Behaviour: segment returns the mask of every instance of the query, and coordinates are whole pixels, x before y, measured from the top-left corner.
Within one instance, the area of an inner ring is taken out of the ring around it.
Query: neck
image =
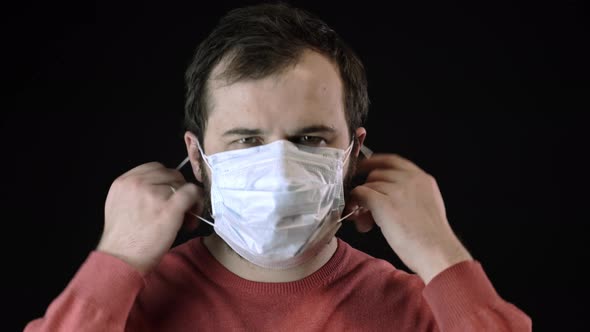
[[[240,256],[227,245],[217,234],[214,233],[204,239],[204,244],[216,260],[231,272],[244,279],[259,282],[289,282],[302,279],[314,273],[327,263],[336,251],[337,247],[337,241],[336,237],[331,237],[326,244],[320,249],[319,253],[308,261],[298,266],[283,270],[275,270],[262,268],[246,260]]]

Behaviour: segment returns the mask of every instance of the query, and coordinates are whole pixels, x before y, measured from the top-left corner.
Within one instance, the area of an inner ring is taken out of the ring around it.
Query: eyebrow
[[[234,128],[227,131],[223,134],[223,136],[227,136],[238,135],[242,136],[253,135],[251,136],[261,135],[265,132],[259,129],[252,129],[248,128],[238,127],[239,128]]]
[[[313,126],[309,126],[299,129],[295,134],[300,135],[314,133],[333,133],[337,131],[334,128],[323,125],[311,125]]]
[[[242,127],[238,127],[229,130],[224,133],[223,136],[230,136],[234,135],[243,136],[253,136],[262,135],[266,133],[266,132],[260,129],[255,129]],[[333,133],[337,131],[334,128],[323,125],[313,125],[298,129],[295,133],[295,135],[301,135],[313,133],[318,133],[322,132],[327,133]]]

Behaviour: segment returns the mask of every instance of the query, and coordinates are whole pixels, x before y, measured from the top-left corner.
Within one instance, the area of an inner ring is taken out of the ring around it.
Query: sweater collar
[[[276,283],[251,281],[238,276],[231,272],[215,259],[204,244],[202,236],[191,241],[192,249],[195,254],[195,263],[201,271],[209,280],[223,288],[230,288],[234,290],[259,294],[298,294],[328,284],[340,274],[343,266],[345,266],[350,254],[349,245],[337,237],[337,247],[336,251],[326,264],[310,275],[302,279],[289,282],[278,282]]]

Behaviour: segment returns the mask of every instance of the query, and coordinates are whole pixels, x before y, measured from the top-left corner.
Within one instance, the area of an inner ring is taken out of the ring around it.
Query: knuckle
[[[150,162],[145,164],[147,166],[151,166],[159,168],[165,168],[165,167],[162,163],[155,161],[154,162]]]
[[[119,176],[112,182],[111,187],[112,188],[117,188],[121,186],[124,183],[125,179],[123,176]]]
[[[140,186],[141,184],[141,179],[140,179],[136,176],[129,176],[127,177],[120,177],[115,180],[112,185],[113,188],[126,190],[129,188],[135,188]]]
[[[180,171],[175,169],[171,169],[171,174],[181,182],[183,182],[185,181],[184,177]]]
[[[389,157],[392,159],[398,159],[402,157],[397,153],[392,153],[388,155],[390,156]]]
[[[395,164],[400,158],[401,157],[397,154],[394,153],[387,155],[387,161],[392,164]]]
[[[419,173],[415,172],[406,172],[405,174],[405,178],[407,182],[415,182],[420,180],[421,176]]]
[[[415,185],[415,186],[422,187],[430,187],[437,186],[437,182],[435,178],[431,175],[427,173],[422,172],[414,176],[414,180],[413,181]]]
[[[194,183],[188,182],[185,185],[187,189],[188,190],[192,192],[196,192],[200,190],[200,188],[196,185]]]
[[[131,177],[126,179],[125,179],[124,183],[121,186],[129,189],[135,191],[141,191],[145,185],[144,181],[142,178],[138,177]]]
[[[397,162],[402,162],[402,163],[407,161],[408,160],[401,155],[397,153],[393,153],[395,154],[392,154],[392,158]]]
[[[432,184],[436,184],[436,178],[432,175],[428,173],[423,173],[425,174],[424,178],[430,183]]]
[[[395,167],[406,167],[412,164],[412,163],[400,155],[395,153],[394,153],[390,155],[389,156],[388,163]]]
[[[141,186],[144,184],[144,180],[140,177],[136,176],[134,177],[132,177],[128,178],[126,182],[131,186]]]
[[[181,189],[176,191],[173,196],[173,200],[183,200],[188,199],[186,198],[190,196],[190,192],[186,189],[188,188],[181,188]]]

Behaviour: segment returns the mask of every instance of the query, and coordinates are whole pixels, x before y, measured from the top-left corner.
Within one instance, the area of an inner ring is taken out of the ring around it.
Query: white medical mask
[[[315,256],[328,239],[332,238],[341,225],[341,221],[350,215],[340,218],[345,204],[343,183],[344,173],[344,166],[352,150],[353,143],[345,150],[321,147],[311,147],[296,145],[284,139],[268,144],[244,149],[222,152],[207,156],[197,144],[205,162],[211,170],[211,201],[214,224],[199,218],[214,226],[215,231],[234,251],[247,260],[261,267],[273,269],[287,269],[301,264]]]

